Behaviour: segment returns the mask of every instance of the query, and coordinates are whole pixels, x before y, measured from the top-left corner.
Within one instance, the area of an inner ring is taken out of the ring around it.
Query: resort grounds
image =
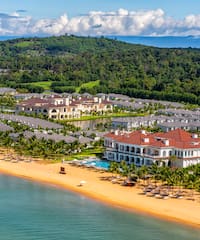
[[[141,185],[137,185],[133,187],[122,186],[119,182],[119,178],[111,173],[97,169],[73,165],[68,163],[46,163],[40,160],[36,161],[30,158],[18,156],[13,152],[7,152],[2,150],[0,156],[0,173],[10,175],[44,183],[63,188],[93,199],[109,205],[129,211],[135,212],[146,215],[152,215],[169,221],[173,221],[189,225],[200,228],[200,195],[195,192],[190,200],[185,198],[176,198],[161,199],[144,195]],[[64,167],[66,174],[59,174],[60,167]]]

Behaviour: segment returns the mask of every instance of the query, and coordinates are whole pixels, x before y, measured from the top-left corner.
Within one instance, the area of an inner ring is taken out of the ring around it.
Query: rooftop
[[[148,133],[143,130],[141,131],[135,131],[130,133],[117,131],[109,133],[105,135],[106,138],[110,138],[118,142],[137,145],[156,147],[172,147],[184,149],[196,148],[200,148],[200,138],[196,135],[187,132],[181,129],[175,129],[177,130],[170,131],[166,133]]]

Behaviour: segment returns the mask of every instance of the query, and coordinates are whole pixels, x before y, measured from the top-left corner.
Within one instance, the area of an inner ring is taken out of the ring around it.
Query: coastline
[[[145,196],[140,194],[141,190],[135,187],[125,187],[118,184],[114,184],[109,181],[102,181],[100,177],[111,176],[111,173],[106,172],[102,173],[91,169],[75,167],[68,164],[55,163],[53,164],[45,164],[34,162],[13,162],[0,160],[0,173],[22,178],[29,180],[57,186],[76,193],[83,195],[110,206],[141,214],[153,216],[165,220],[179,223],[200,229],[200,202],[181,199],[170,199],[164,200]],[[66,171],[66,175],[58,174],[61,166],[65,167]],[[81,181],[85,181],[85,184],[81,187],[78,186]]]

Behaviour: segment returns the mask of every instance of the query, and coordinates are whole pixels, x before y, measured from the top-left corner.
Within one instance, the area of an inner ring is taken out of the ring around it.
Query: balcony
[[[165,158],[167,157],[162,157],[161,155],[157,154],[151,154],[145,153],[140,155],[144,157],[149,157],[154,159]]]

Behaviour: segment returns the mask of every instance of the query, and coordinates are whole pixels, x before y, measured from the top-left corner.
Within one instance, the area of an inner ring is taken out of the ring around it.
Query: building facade
[[[103,114],[108,111],[112,111],[112,105],[110,102],[97,97],[86,98],[84,97],[75,98],[69,97],[63,97],[59,95],[53,95],[43,98],[33,98],[25,100],[21,102],[16,105],[16,113],[23,112],[30,114],[41,114],[53,119],[68,119],[79,118],[85,115],[89,115],[93,113]]]
[[[104,145],[106,149],[104,156],[107,160],[119,162],[125,160],[129,164],[133,163],[137,166],[145,165],[149,166],[155,163],[159,165],[164,165],[178,167],[185,167],[196,164],[200,163],[200,139],[197,134],[191,134],[181,129],[177,129],[166,133],[148,133],[144,130],[131,132],[131,133],[117,131],[109,133],[104,136]]]

